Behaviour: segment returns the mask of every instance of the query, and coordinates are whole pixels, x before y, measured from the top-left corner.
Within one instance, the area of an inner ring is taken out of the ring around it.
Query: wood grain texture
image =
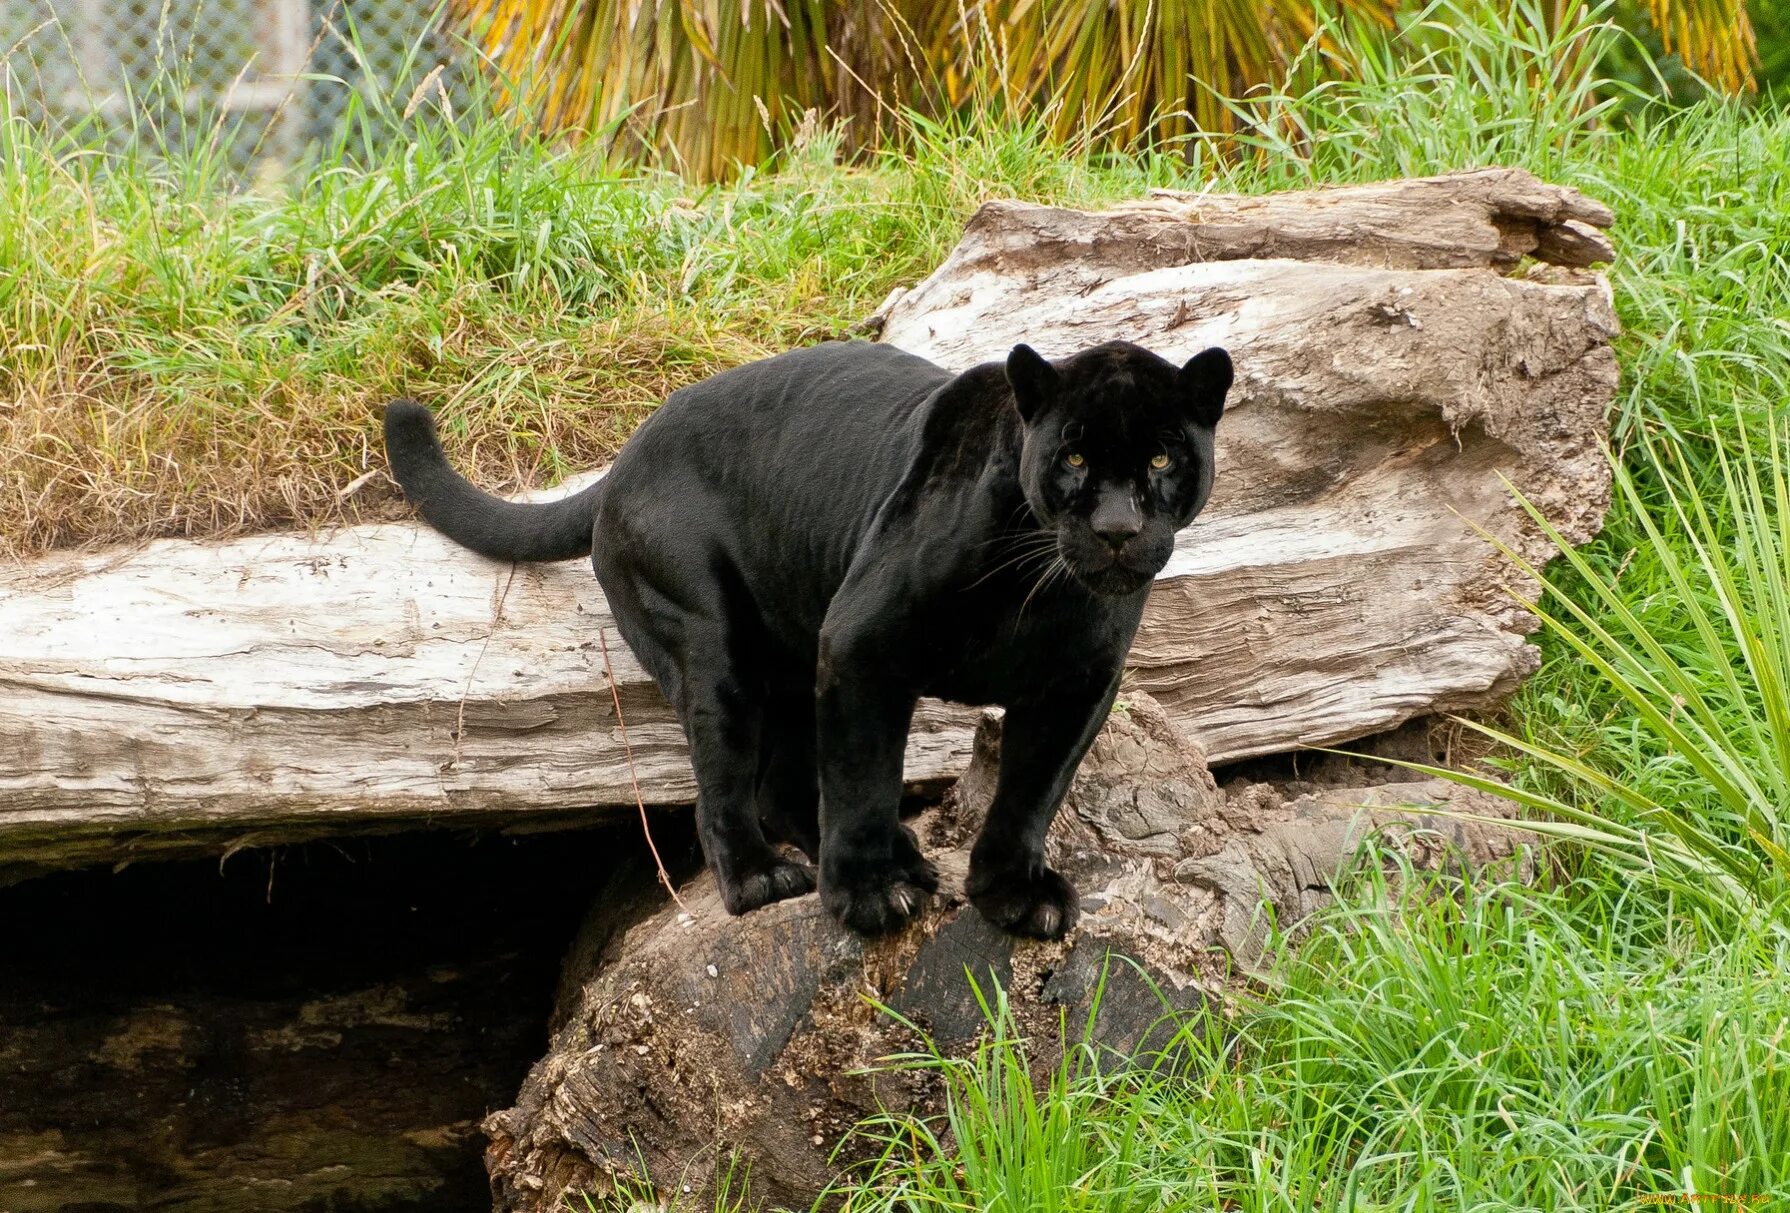
[[[1131,659],[1132,678],[1198,733],[1217,761],[1363,736],[1424,712],[1490,705],[1534,669],[1535,652],[1521,640],[1531,620],[1510,592],[1533,596],[1474,529],[1485,528],[1537,563],[1552,549],[1508,495],[1511,481],[1574,543],[1595,535],[1609,500],[1609,472],[1599,445],[1618,372],[1609,343],[1617,329],[1604,282],[1586,272],[1547,266],[1532,277],[1505,277],[1496,270],[1564,246],[1563,225],[1608,224],[1610,213],[1585,197],[1510,169],[1258,198],[1165,196],[1099,215],[1006,202],[984,206],[939,271],[880,310],[880,339],[958,369],[1000,357],[1019,340],[1052,357],[1119,336],[1181,360],[1212,344],[1230,349],[1239,377],[1218,433],[1217,489],[1161,578]],[[1609,247],[1579,241],[1577,252],[1607,259]]]
[[[128,554],[46,557],[0,582],[0,860],[51,865],[312,836],[347,827],[456,821],[520,824],[633,803],[629,768],[608,686],[599,630],[605,632],[639,782],[650,803],[688,803],[695,793],[681,728],[621,639],[586,563],[513,566],[486,561],[415,524],[380,524],[317,536],[275,535],[215,544],[165,540]],[[910,745],[909,773],[915,780],[942,780],[960,768],[967,708],[923,712]]]
[[[1220,433],[1218,488],[1159,580],[1131,660],[1131,684],[1158,697],[1218,762],[1380,732],[1418,714],[1495,703],[1535,667],[1525,614],[1506,591],[1528,592],[1471,529],[1483,525],[1535,559],[1548,550],[1507,496],[1507,477],[1575,542],[1596,533],[1610,485],[1598,444],[1616,382],[1608,288],[1592,273],[1550,266],[1530,277],[1500,275],[1524,254],[1578,262],[1604,254],[1601,206],[1517,172],[1491,170],[1445,178],[1251,199],[1161,196],[1100,215],[1002,202],[982,208],[942,268],[880,313],[881,338],[958,368],[997,356],[1022,339],[1049,356],[1120,337],[1181,358],[1213,343],[1230,348],[1240,377]],[[694,791],[680,728],[619,639],[586,564],[511,567],[482,560],[415,524],[386,524],[213,543],[170,541],[100,555],[59,553],[0,572],[0,873],[422,823],[543,824],[630,803],[633,794],[598,643],[606,632],[642,791],[651,804],[687,803]],[[964,768],[973,713],[926,704],[907,754],[910,781],[945,781]]]

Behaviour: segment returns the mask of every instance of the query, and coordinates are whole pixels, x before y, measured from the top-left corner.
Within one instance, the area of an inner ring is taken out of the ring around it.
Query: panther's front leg
[[[903,757],[916,698],[908,692],[848,663],[835,661],[823,672],[817,702],[818,761],[821,792],[820,894],[823,904],[839,920],[861,934],[876,935],[895,930],[915,916],[937,884],[937,869],[923,857],[914,834],[899,821]]]
[[[1117,691],[1117,677],[1104,681],[1091,681],[1042,699],[1013,705],[1005,713],[996,793],[972,852],[967,891],[972,903],[991,922],[1014,934],[1045,939],[1061,938],[1074,924],[1079,913],[1077,893],[1069,880],[1045,865],[1044,848],[1046,833],[1076,770],[1106,720]]]

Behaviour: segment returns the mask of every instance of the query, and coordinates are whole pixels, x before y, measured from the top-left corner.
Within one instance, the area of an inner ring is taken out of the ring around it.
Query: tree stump
[[[1513,830],[1452,820],[1422,808],[1506,816],[1508,803],[1440,781],[1281,786],[1240,780],[1218,787],[1201,746],[1146,694],[1127,692],[1076,777],[1050,841],[1051,859],[1082,891],[1082,922],[1060,943],[1017,942],[988,925],[960,896],[974,829],[991,796],[1001,730],[996,713],[981,720],[969,769],[943,804],[913,822],[941,874],[941,895],[910,930],[867,944],[831,921],[812,897],[777,903],[740,918],[728,918],[706,872],[643,922],[619,923],[614,900],[598,906],[568,961],[551,1049],[525,1080],[516,1105],[486,1120],[496,1207],[506,1213],[549,1213],[571,1195],[607,1192],[618,1176],[652,1181],[667,1198],[688,1193],[697,1208],[734,1151],[749,1161],[753,1199],[802,1209],[841,1172],[832,1148],[852,1125],[884,1108],[940,1112],[938,1086],[924,1073],[879,1071],[878,1061],[922,1042],[874,1002],[894,1009],[949,1052],[969,1045],[985,1023],[966,974],[999,982],[1044,1065],[1062,1017],[1077,1030],[1104,979],[1094,1039],[1126,1055],[1162,1040],[1164,1013],[1197,1007],[1261,958],[1269,916],[1285,929],[1328,899],[1331,882],[1372,832],[1423,868],[1527,861],[1522,835]],[[1335,763],[1329,777],[1361,781],[1372,769]]]

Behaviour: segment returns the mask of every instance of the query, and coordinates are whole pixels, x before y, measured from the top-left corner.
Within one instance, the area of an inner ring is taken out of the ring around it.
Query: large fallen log
[[[1506,476],[1575,542],[1595,534],[1608,498],[1608,471],[1596,445],[1615,384],[1614,321],[1601,279],[1570,267],[1607,255],[1602,207],[1519,172],[1492,171],[1261,199],[1167,196],[1101,215],[1001,203],[984,207],[940,271],[881,313],[882,338],[959,367],[1028,341],[1049,355],[1120,336],[1178,357],[1210,343],[1230,347],[1240,376],[1219,435],[1217,492],[1160,578],[1132,657],[1130,679],[1198,733],[1215,762],[1368,735],[1423,713],[1488,705],[1508,693],[1536,664],[1508,569],[1471,529],[1483,525],[1535,560],[1549,549],[1508,498]],[[210,543],[162,542],[120,553],[52,555],[0,573],[0,873],[424,822],[550,823],[593,807],[631,804],[635,779],[649,803],[686,803],[694,793],[679,727],[617,636],[587,566],[492,565],[412,524]],[[909,747],[909,779],[937,783],[964,768],[972,715],[928,704]],[[605,641],[634,752],[632,773],[610,697]],[[1559,263],[1531,276],[1504,276],[1525,254]]]
[[[1052,865],[1074,877],[1083,896],[1081,923],[1066,941],[1043,944],[1005,938],[958,898],[948,896],[897,937],[867,943],[850,935],[808,898],[776,903],[743,918],[728,918],[708,873],[681,889],[682,900],[639,922],[621,921],[615,901],[597,904],[568,959],[551,1047],[523,1084],[515,1106],[487,1119],[488,1161],[498,1213],[547,1213],[611,1191],[618,1179],[655,1186],[671,1208],[711,1209],[710,1186],[736,1153],[764,1207],[802,1208],[874,1146],[840,1140],[858,1121],[887,1109],[929,1117],[943,1112],[937,1074],[889,1071],[885,1058],[924,1046],[911,1023],[947,1054],[960,1054],[987,1026],[965,971],[989,994],[998,981],[1040,1067],[1054,1065],[1059,1022],[1077,1034],[1093,1012],[1092,1039],[1126,1057],[1163,1047],[1165,1013],[1198,1008],[1261,958],[1271,921],[1286,931],[1330,899],[1333,881],[1373,832],[1418,869],[1464,866],[1523,875],[1530,858],[1521,833],[1494,825],[1467,823],[1421,809],[1503,816],[1509,803],[1437,780],[1358,785],[1376,769],[1338,761],[1320,765],[1296,785],[1214,780],[1201,751],[1147,695],[1126,696],[1076,777],[1050,842]],[[978,732],[975,761],[949,798],[914,822],[950,892],[961,888],[973,832],[991,797],[1001,731],[992,715]]]

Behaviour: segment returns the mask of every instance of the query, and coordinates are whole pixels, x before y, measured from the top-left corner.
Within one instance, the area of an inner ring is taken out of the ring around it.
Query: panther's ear
[[[1007,378],[1013,391],[1017,408],[1024,420],[1029,421],[1044,407],[1059,386],[1059,378],[1054,367],[1028,345],[1022,343],[1013,347],[1006,360],[1005,369]]]
[[[1190,359],[1176,375],[1176,388],[1191,420],[1205,428],[1214,428],[1223,413],[1225,397],[1233,382],[1233,366],[1227,351],[1213,346]]]

